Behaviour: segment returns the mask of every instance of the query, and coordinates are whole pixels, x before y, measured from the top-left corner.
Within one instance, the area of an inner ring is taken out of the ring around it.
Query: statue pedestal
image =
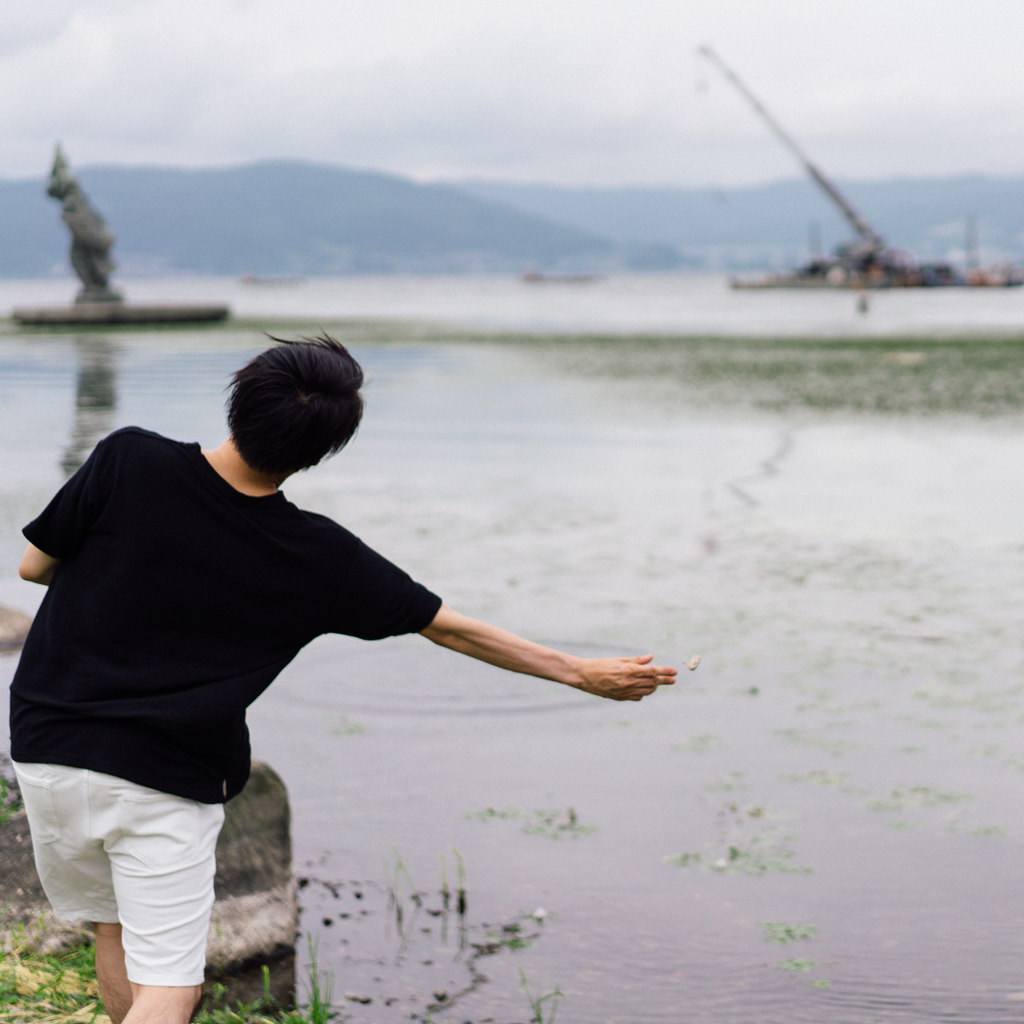
[[[229,314],[229,307],[222,305],[136,305],[119,302],[90,302],[61,307],[27,307],[15,308],[11,315],[17,323],[27,325],[91,325],[144,324],[209,322],[225,320]]]
[[[123,303],[124,299],[123,294],[105,286],[83,286],[75,299],[75,304],[98,303]]]

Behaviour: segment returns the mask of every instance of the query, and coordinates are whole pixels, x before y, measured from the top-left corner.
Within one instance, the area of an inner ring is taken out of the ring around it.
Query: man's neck
[[[260,497],[275,494],[289,474],[279,475],[271,475],[255,470],[243,460],[230,435],[220,446],[212,450],[203,450],[202,453],[215,471],[234,489],[248,496]]]

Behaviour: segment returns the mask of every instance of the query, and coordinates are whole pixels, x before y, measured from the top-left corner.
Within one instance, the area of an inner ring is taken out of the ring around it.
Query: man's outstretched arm
[[[596,695],[616,700],[640,700],[661,685],[673,684],[677,673],[674,668],[651,665],[652,655],[617,658],[581,658],[533,643],[497,627],[461,614],[442,604],[435,618],[420,634],[437,644],[502,668],[563,683]]]
[[[19,567],[19,574],[22,579],[43,585],[49,585],[60,559],[48,555],[30,543],[26,549]]]

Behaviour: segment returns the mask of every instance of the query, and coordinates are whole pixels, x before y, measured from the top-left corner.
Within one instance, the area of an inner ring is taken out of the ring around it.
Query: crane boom
[[[710,60],[747,100],[766,123],[770,129],[797,158],[811,177],[836,205],[851,225],[858,236],[871,247],[871,251],[877,252],[885,247],[884,241],[854,208],[838,189],[809,158],[795,141],[781,126],[739,78],[721,59],[711,47],[703,46],[698,49],[699,54]]]

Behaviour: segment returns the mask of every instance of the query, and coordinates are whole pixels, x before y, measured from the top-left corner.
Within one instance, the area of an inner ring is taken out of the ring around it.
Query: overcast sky
[[[475,178],[582,184],[741,184],[796,175],[796,165],[729,85],[694,55],[698,44],[710,42],[822,165],[837,177],[872,178],[959,173],[1024,174],[1024,2],[1018,0],[350,0],[0,0],[0,175],[20,177],[44,173],[59,138],[75,164],[219,165],[286,157],[389,170],[425,180]]]

